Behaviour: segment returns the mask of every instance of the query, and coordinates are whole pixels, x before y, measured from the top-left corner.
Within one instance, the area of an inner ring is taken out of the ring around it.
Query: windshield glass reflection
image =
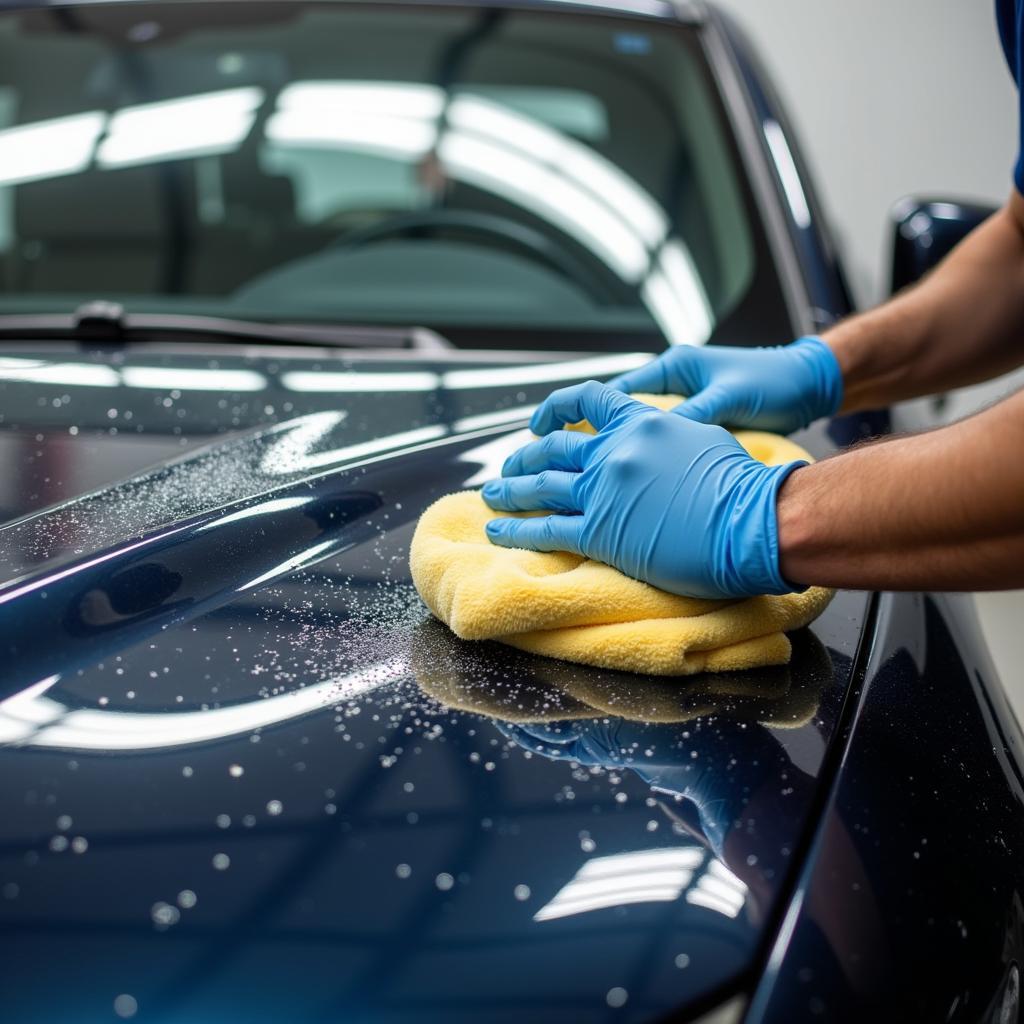
[[[235,5],[207,3],[183,16],[171,7],[148,4],[144,21],[103,7],[69,10],[59,19],[33,11],[0,16],[0,58],[9,82],[0,92],[0,293],[29,308],[74,308],[76,297],[110,296],[135,308],[195,308],[260,316],[627,332],[675,344],[701,344],[750,291],[757,270],[755,237],[725,123],[695,39],[679,26],[623,22],[610,17],[569,19],[530,11],[330,8],[296,3],[241,15]]]

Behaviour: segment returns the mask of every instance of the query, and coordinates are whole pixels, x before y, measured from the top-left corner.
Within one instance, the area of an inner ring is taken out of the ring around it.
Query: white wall
[[[992,0],[716,0],[746,28],[765,61],[793,121],[828,214],[839,235],[854,290],[862,305],[883,296],[889,261],[886,215],[894,200],[913,192],[1003,201],[1009,192],[1017,142],[1016,92],[1000,48]]]
[[[1012,186],[1011,173],[1018,145],[1017,96],[998,41],[993,0],[716,0],[745,27],[759,49],[793,121],[824,207],[837,233],[855,296],[862,306],[884,299],[889,271],[889,235],[885,214],[896,199],[912,193],[1003,201]],[[983,628],[1019,718],[1024,722],[1024,639],[1020,627],[1024,611],[1024,593],[980,595],[977,601]],[[957,418],[1024,382],[1020,372],[1015,377],[953,395],[947,414]]]

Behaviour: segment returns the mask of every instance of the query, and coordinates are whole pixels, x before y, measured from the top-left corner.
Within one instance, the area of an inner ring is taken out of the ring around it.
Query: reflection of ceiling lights
[[[431,392],[439,389],[460,390],[516,387],[611,376],[641,366],[653,357],[646,353],[623,353],[572,360],[515,366],[479,367],[466,370],[373,372],[289,371],[281,375],[280,384],[291,391],[328,394],[363,393]],[[14,357],[0,357],[0,380],[69,386],[114,387],[122,386],[155,390],[253,392],[267,388],[266,376],[253,370],[132,366],[119,369],[97,364],[48,361]],[[319,430],[329,419],[331,428],[337,420],[337,413],[326,413],[303,419],[311,431]]]
[[[239,392],[253,392],[263,390],[267,384],[266,378],[257,371],[245,369],[183,368],[132,366],[121,369],[121,379],[125,385],[137,388],[163,390]]]
[[[313,113],[328,121],[338,121],[354,115],[426,121],[436,120],[443,112],[445,93],[440,87],[414,83],[355,81],[298,81],[281,90],[277,106],[280,113]]]
[[[642,276],[647,265],[646,250],[637,235],[607,207],[560,173],[497,143],[452,132],[444,136],[438,147],[438,154],[445,168],[455,177],[487,191],[496,193],[559,227],[592,250],[623,279],[634,282]]]
[[[500,196],[555,225],[589,249],[624,281],[639,285],[650,312],[672,344],[701,344],[711,335],[712,313],[699,276],[682,239],[668,239],[669,223],[662,207],[639,183],[593,149],[542,121],[464,88],[449,95],[436,86],[407,82],[294,82],[283,90],[265,129],[267,139],[281,147],[321,147],[361,151],[415,163],[434,150],[448,175]],[[264,92],[259,87],[244,87],[123,108],[110,116],[97,112],[0,131],[0,183],[30,180],[87,169],[105,123],[108,127],[96,154],[98,165],[109,168],[160,160],[220,153],[237,149],[252,129]],[[797,221],[810,217],[789,150],[779,127],[770,121],[764,128]]]
[[[129,366],[120,370],[99,364],[70,362],[48,362],[44,360],[0,356],[0,380],[69,386],[116,387],[122,384],[133,388],[160,390],[239,392],[253,392],[262,390],[268,385],[264,375],[254,370],[242,369],[231,370],[210,368],[175,368],[151,366]]]
[[[331,433],[348,415],[344,412],[324,412],[310,415],[295,421],[270,445],[261,462],[260,471],[272,475],[282,475],[322,469],[442,438],[448,433],[448,427],[438,424],[428,426],[321,451],[314,450],[318,445],[327,443]]]
[[[710,310],[702,289],[698,285],[699,278],[689,252],[676,239],[665,243],[658,252],[654,265],[644,281],[642,289],[645,301],[672,344],[692,344],[694,338],[707,339],[713,328]]]
[[[97,156],[100,166],[113,167],[164,159],[217,153],[236,149],[249,133],[264,95],[259,87],[244,87],[124,108],[112,115],[106,137],[101,144]]]
[[[114,368],[96,364],[67,362],[47,362],[39,360],[10,357],[0,359],[0,380],[62,385],[100,387],[116,386],[121,382],[118,373]]]
[[[686,895],[686,900],[689,904],[712,910],[731,918],[736,918],[745,903],[748,887],[719,860],[711,860]]]
[[[313,501],[312,496],[294,496],[271,499],[250,507],[225,515],[197,528],[196,533],[202,533],[217,529],[236,522],[264,515],[269,515],[304,506]]]
[[[235,589],[240,593],[257,588],[273,580],[283,576],[297,569],[308,567],[323,559],[333,550],[337,550],[338,542],[334,538],[319,543],[289,558],[253,579]]]
[[[468,93],[461,93],[453,100],[447,114],[448,123],[453,127],[519,151],[533,161],[548,167],[560,177],[582,186],[632,229],[645,245],[654,249],[665,239],[669,225],[663,210],[654,198],[618,167],[591,148],[533,118],[512,110],[508,106]]]
[[[0,185],[8,185],[80,172],[88,167],[96,143],[107,117],[100,111],[94,111],[0,130]]]
[[[540,121],[465,89],[458,89],[445,107],[445,94],[435,86],[411,83],[300,82],[285,88],[267,128],[267,138],[282,146],[317,146],[357,150],[409,161],[424,159],[434,148],[448,175],[498,195],[559,227],[596,254],[625,281],[639,284],[656,275],[657,281],[642,289],[652,314],[673,344],[702,344],[711,333],[712,319],[709,303],[685,245],[679,238],[668,242],[669,223],[662,208],[635,180],[591,148]]]
[[[710,336],[714,326],[707,298],[700,283],[699,274],[689,251],[678,238],[666,242],[659,250],[656,261],[657,270],[668,284],[678,308],[678,316],[669,318],[669,325],[682,327],[683,339],[672,339],[675,344],[692,343],[693,338],[705,339]]]
[[[535,921],[545,921],[596,910],[638,903],[675,901],[686,890],[685,902],[735,919],[746,901],[747,886],[720,861],[709,857],[699,846],[640,851],[595,858],[586,861],[571,881],[534,915]]]
[[[572,880],[533,916],[535,921],[544,921],[596,910],[636,903],[674,901],[691,881],[694,871],[704,859],[704,853],[699,847],[679,847],[627,853],[588,859]]]
[[[642,365],[652,358],[648,353],[623,353],[582,359],[522,366],[484,367],[462,370],[451,370],[441,373],[426,371],[388,373],[351,371],[334,373],[299,371],[282,374],[282,386],[294,391],[327,393],[344,392],[381,392],[432,391],[438,389],[461,390],[483,388],[505,388],[540,383],[577,380],[621,373]]]
[[[293,391],[317,393],[364,392],[433,391],[441,384],[438,374],[431,372],[369,372],[351,371],[341,372],[319,371],[290,371],[281,375],[282,386]]]
[[[74,709],[44,694],[60,677],[54,676],[0,703],[0,744],[88,751],[142,751],[202,743],[244,733],[283,722],[353,698],[406,676],[406,662],[396,659],[287,693],[209,710],[148,713],[93,709]]]
[[[444,93],[437,87],[413,84],[353,82],[298,82],[281,91],[276,111],[266,126],[266,138],[283,145],[314,145],[331,148],[356,149],[400,159],[415,159],[424,156],[437,141],[436,123],[443,109]]]
[[[477,467],[476,471],[461,483],[462,488],[471,488],[500,477],[504,463],[515,450],[530,442],[535,437],[526,429],[522,429],[481,444],[458,455],[457,460]],[[467,425],[468,420],[455,424],[455,429],[473,430],[493,424]],[[526,414],[526,410],[522,409],[522,414]]]
[[[807,199],[789,146],[781,126],[775,120],[766,120],[763,124],[763,131],[785,193],[794,221],[799,228],[806,229],[812,224]]]
[[[487,387],[511,387],[539,383],[550,383],[560,381],[572,381],[621,373],[648,363],[653,356],[643,353],[625,353],[554,363],[543,363],[526,366],[508,367],[486,367],[463,370],[450,370],[441,375],[442,387],[453,390],[472,389]]]
[[[84,171],[90,166],[97,142],[107,128],[96,155],[100,166],[115,167],[158,160],[224,152],[238,147],[251,129],[264,93],[259,87],[245,87],[126,107],[110,115],[95,111],[0,130],[0,185],[15,184]]]
[[[339,121],[324,119],[323,115],[313,111],[291,110],[276,113],[267,124],[266,134],[269,139],[280,144],[315,145],[326,148],[355,149],[388,157],[413,159],[423,156],[433,145],[438,134],[432,124],[404,118],[352,114]]]

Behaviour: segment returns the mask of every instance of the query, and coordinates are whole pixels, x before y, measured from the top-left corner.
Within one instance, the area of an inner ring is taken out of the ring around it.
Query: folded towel
[[[801,594],[756,597],[738,601],[714,601],[676,596],[630,578],[610,566],[569,553],[544,553],[497,547],[486,538],[485,523],[507,514],[490,510],[476,490],[442,497],[423,513],[412,540],[410,562],[413,581],[430,610],[464,640],[496,640],[525,651],[597,667],[655,675],[688,675],[704,671],[725,671],[788,663],[792,649],[784,631],[797,629],[816,619],[832,597],[831,591],[813,587]],[[739,431],[735,436],[754,457],[770,465],[810,457],[791,441],[768,434]],[[664,408],[679,403],[680,398],[636,396]]]

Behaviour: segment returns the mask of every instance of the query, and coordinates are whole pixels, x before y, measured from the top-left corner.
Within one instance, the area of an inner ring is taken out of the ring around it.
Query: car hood
[[[7,349],[0,363],[0,455],[6,467],[0,534],[0,773],[4,811],[0,818],[0,982],[12,1020],[94,1022],[131,1011],[140,1020],[603,1020],[612,1012],[637,1021],[710,1006],[739,988],[763,955],[806,839],[865,616],[864,595],[840,594],[819,621],[794,639],[794,662],[787,668],[666,680],[568,666],[487,643],[463,643],[428,615],[408,577],[408,545],[419,513],[438,496],[488,480],[523,437],[524,412],[558,385],[616,372],[644,357],[339,355],[335,354],[139,347],[103,353]],[[830,447],[822,432],[798,438],[819,455]]]

